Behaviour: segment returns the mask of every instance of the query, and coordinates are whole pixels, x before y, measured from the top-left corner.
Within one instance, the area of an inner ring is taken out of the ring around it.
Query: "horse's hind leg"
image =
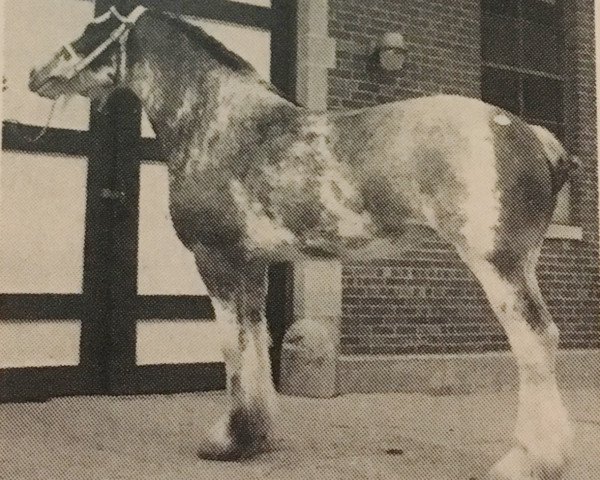
[[[227,388],[230,403],[228,411],[213,427],[209,436],[200,447],[199,456],[206,459],[233,460],[250,456],[263,448],[269,438],[276,402],[276,394],[272,380],[269,353],[270,341],[264,313],[266,294],[266,267],[243,265],[232,266],[215,252],[208,255],[205,249],[196,249],[195,253],[201,273],[211,295],[216,317],[222,329],[224,339],[222,347],[227,373]]]
[[[550,315],[539,290],[535,273],[538,251],[535,251],[508,271],[496,267],[491,261],[463,257],[475,275],[479,279],[495,313],[505,330],[519,369],[519,404],[515,436],[516,444],[509,453],[494,466],[491,472],[492,479],[515,480],[557,480],[561,478],[570,452],[572,435],[567,413],[560,396],[555,375],[555,362],[559,332]]]

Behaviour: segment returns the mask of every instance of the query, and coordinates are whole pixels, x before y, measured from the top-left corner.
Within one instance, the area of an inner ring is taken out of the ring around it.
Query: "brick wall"
[[[337,42],[337,65],[329,74],[329,108],[356,108],[433,93],[454,93],[475,97],[480,97],[480,15],[479,0],[369,0],[330,0],[329,33]],[[433,236],[424,240],[422,247],[406,253],[405,260],[378,260],[367,263],[349,262],[343,266],[343,292],[342,354],[383,354],[469,352],[507,349],[507,341],[472,274],[463,266],[454,252],[438,238]],[[553,315],[562,332],[561,341],[564,348],[600,348],[598,289],[598,235],[596,125],[594,74],[594,26],[593,3],[587,0],[576,0],[567,18],[568,95],[566,143],[570,151],[578,155],[583,164],[572,184],[572,221],[583,228],[583,241],[549,239],[545,243],[538,272],[542,289]],[[405,34],[409,47],[408,58],[404,69],[398,73],[386,73],[372,67],[370,55],[372,43],[387,31],[399,31]]]
[[[479,3],[472,0],[455,0],[451,2],[442,0],[370,0],[330,0],[330,35],[337,40],[337,67],[330,71],[329,108],[341,107],[350,108],[376,104],[431,93],[453,93],[479,97],[480,68],[479,27]],[[384,73],[370,67],[371,42],[377,41],[385,31],[400,31],[407,37],[409,49],[407,62],[401,73]]]

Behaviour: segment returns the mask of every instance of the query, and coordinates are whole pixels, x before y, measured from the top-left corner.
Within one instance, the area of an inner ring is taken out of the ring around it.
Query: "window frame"
[[[528,122],[546,125],[554,125],[564,132],[561,141],[565,142],[564,136],[566,107],[564,103],[568,86],[568,78],[565,72],[565,39],[566,35],[565,22],[565,6],[563,0],[555,0],[560,16],[556,25],[547,27],[561,36],[561,60],[560,73],[541,70],[524,66],[523,51],[524,30],[527,22],[533,23],[524,16],[524,0],[515,0],[516,10],[515,15],[507,15],[496,13],[485,8],[485,0],[481,0],[481,22],[482,26],[481,35],[481,96],[484,100],[483,81],[485,75],[493,71],[505,73],[514,76],[518,83],[518,110],[517,114]],[[560,106],[562,119],[558,121],[532,118],[525,115],[524,83],[528,77],[533,77],[561,82],[563,97],[562,105]],[[485,33],[483,26],[486,17],[501,18],[513,22],[518,36],[516,48],[514,65],[494,62],[484,57]],[[560,215],[559,210],[555,210],[552,222],[546,234],[547,238],[582,240],[582,229],[573,223],[573,202],[569,181],[559,194],[559,202],[566,203],[568,211]],[[549,24],[540,22],[540,26]],[[558,219],[558,215],[566,218]],[[565,201],[565,196],[569,198]]]

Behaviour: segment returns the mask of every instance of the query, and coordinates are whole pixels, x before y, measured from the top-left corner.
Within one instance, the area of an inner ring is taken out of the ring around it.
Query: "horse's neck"
[[[165,44],[161,37],[150,34],[143,38],[127,80],[127,85],[139,97],[161,143],[172,167],[179,170],[192,157],[208,156],[207,147],[215,130],[224,129],[234,116],[239,116],[256,106],[284,101],[261,83],[253,72],[235,72],[220,64],[206,53],[191,49],[183,38],[175,60],[168,49],[174,46]]]

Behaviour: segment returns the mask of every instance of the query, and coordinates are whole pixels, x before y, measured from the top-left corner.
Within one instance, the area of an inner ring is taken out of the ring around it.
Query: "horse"
[[[61,48],[47,63],[31,70],[29,88],[50,100],[77,93],[98,100],[118,89],[129,89],[141,100],[168,161],[170,214],[178,237],[193,254],[213,302],[216,318],[229,333],[223,347],[229,403],[226,415],[218,420],[198,455],[204,458],[230,461],[249,457],[268,448],[277,408],[276,393],[271,377],[268,349],[270,342],[265,319],[266,271],[270,262],[322,258],[366,258],[400,255],[412,220],[424,224],[452,246],[480,283],[493,310],[506,333],[519,370],[519,406],[513,448],[489,470],[491,478],[510,480],[555,480],[562,479],[572,451],[573,433],[556,381],[555,364],[559,333],[539,290],[535,269],[558,193],[576,162],[546,128],[531,126],[513,114],[474,98],[440,95],[411,99],[353,111],[309,111],[287,100],[259,76],[251,66],[204,31],[171,14],[130,4],[120,11],[113,7],[90,23],[79,38]]]

